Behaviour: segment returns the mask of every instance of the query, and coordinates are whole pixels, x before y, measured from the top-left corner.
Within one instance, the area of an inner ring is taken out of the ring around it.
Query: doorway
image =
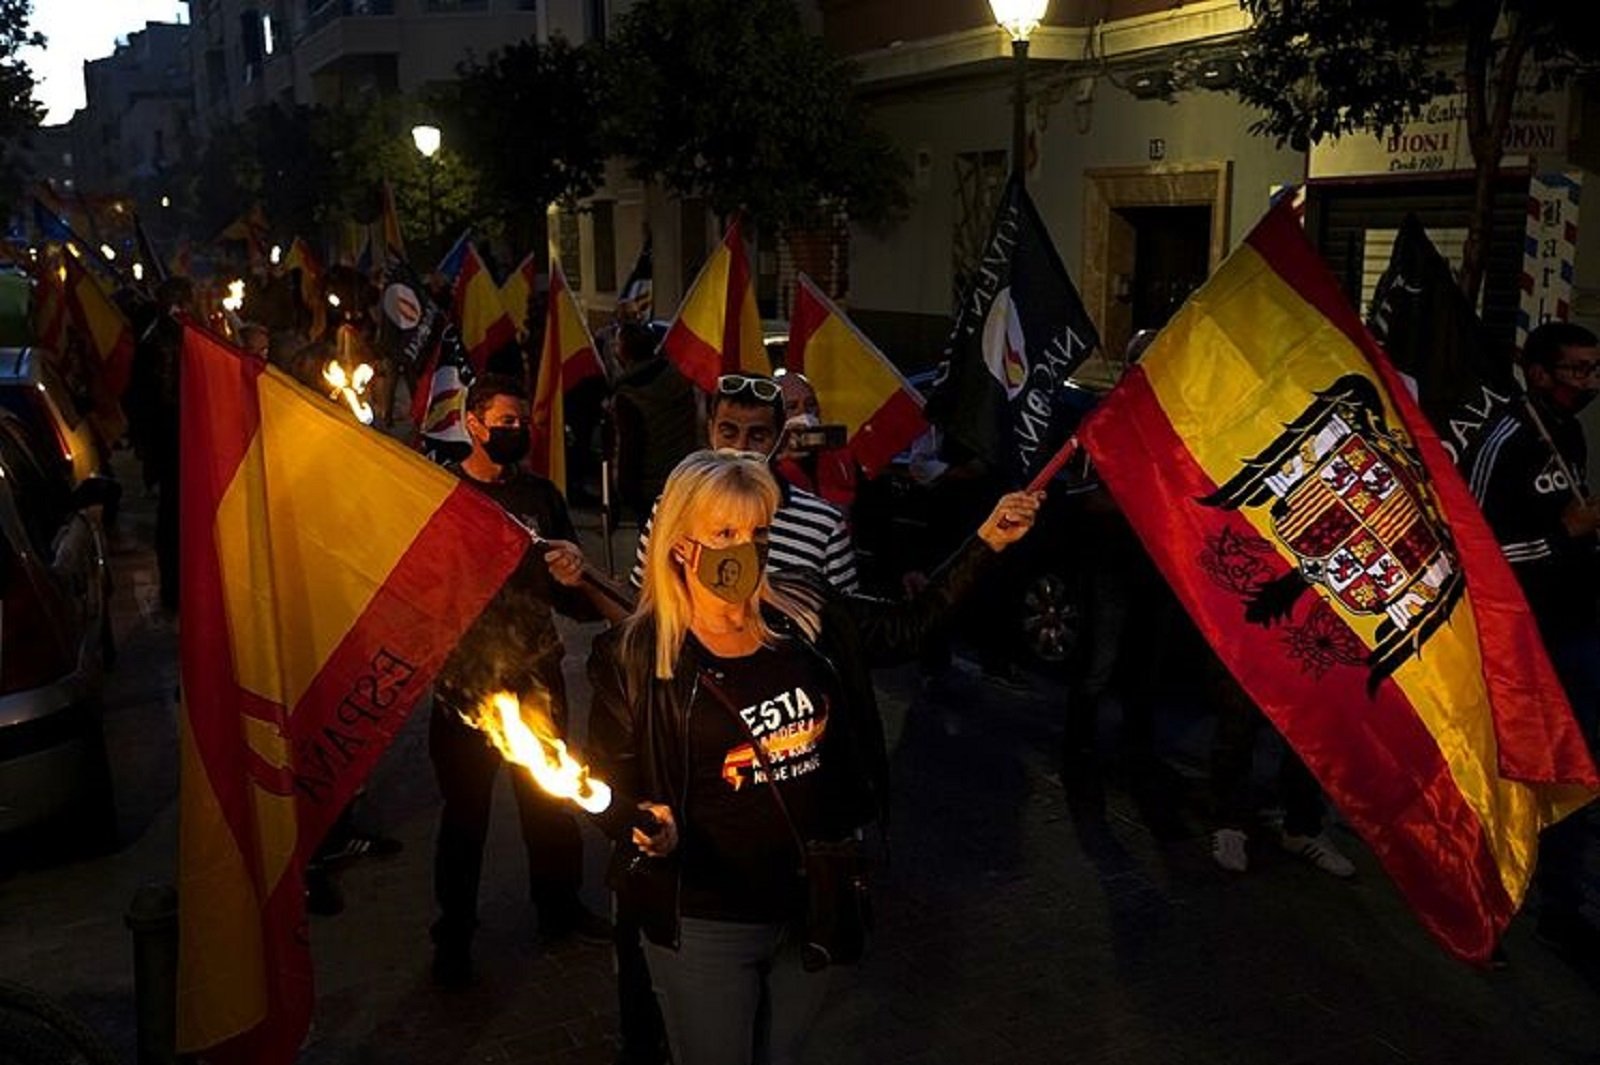
[[[1187,297],[1220,264],[1227,251],[1231,163],[1212,163],[1091,170],[1087,173],[1083,297],[1101,335],[1101,349],[1078,373],[1087,383],[1110,385],[1120,376],[1122,354],[1131,336],[1141,328],[1161,328]]]

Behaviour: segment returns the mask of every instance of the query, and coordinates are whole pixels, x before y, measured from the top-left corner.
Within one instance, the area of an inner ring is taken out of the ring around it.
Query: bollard
[[[134,977],[137,1027],[137,1065],[176,1065],[177,905],[177,894],[173,885],[152,883],[141,886],[136,892],[125,916],[126,927],[132,932],[134,943]]]

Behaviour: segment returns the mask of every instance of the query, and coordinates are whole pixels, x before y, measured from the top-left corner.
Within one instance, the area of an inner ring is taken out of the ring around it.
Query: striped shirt
[[[852,540],[842,512],[821,498],[779,481],[784,496],[771,521],[768,563],[774,573],[799,575],[823,581],[839,594],[855,594],[858,590],[858,578]],[[635,588],[641,587],[644,563],[654,515],[652,506],[652,514],[642,530],[630,581]]]

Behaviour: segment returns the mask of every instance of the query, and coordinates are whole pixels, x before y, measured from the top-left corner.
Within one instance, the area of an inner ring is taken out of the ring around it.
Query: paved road
[[[1600,1064],[1600,973],[1581,973],[1551,958],[1519,922],[1509,937],[1510,970],[1481,974],[1447,960],[1412,920],[1369,855],[1341,834],[1361,869],[1354,883],[1338,882],[1263,846],[1248,876],[1227,876],[1209,862],[1201,818],[1189,808],[1177,837],[1159,842],[1115,789],[1103,823],[1071,817],[1052,761],[1061,686],[1037,677],[1032,695],[999,690],[963,671],[929,691],[909,668],[880,675],[893,743],[897,796],[892,863],[878,878],[879,933],[867,964],[838,974],[812,1054],[817,1063],[1120,1063],[1550,1065]],[[320,998],[306,1065],[436,1065],[455,1062],[610,1063],[615,1005],[607,951],[579,946],[548,953],[535,943],[510,796],[501,789],[486,868],[476,988],[446,996],[428,984],[429,858],[438,800],[426,758],[424,719],[415,715],[373,778],[367,817],[406,844],[397,857],[353,866],[342,875],[347,911],[312,922]],[[28,869],[0,881],[0,974],[35,984],[89,1020],[132,1062],[131,949],[122,914],[139,883],[171,877],[175,829],[174,632],[155,610],[148,500],[132,499],[118,546],[116,623],[124,654],[108,692],[107,723],[121,801],[122,848],[107,858]],[[1179,766],[1204,745],[1205,724],[1176,714],[1163,735]],[[582,706],[581,658],[593,630],[570,630],[571,683]],[[598,871],[602,848],[590,839],[590,863]]]

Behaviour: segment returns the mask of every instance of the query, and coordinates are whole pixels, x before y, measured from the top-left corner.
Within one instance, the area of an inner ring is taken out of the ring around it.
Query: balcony
[[[395,12],[395,0],[324,0],[309,12],[301,30],[301,36],[309,36],[338,19],[348,17],[379,16],[393,16]]]

